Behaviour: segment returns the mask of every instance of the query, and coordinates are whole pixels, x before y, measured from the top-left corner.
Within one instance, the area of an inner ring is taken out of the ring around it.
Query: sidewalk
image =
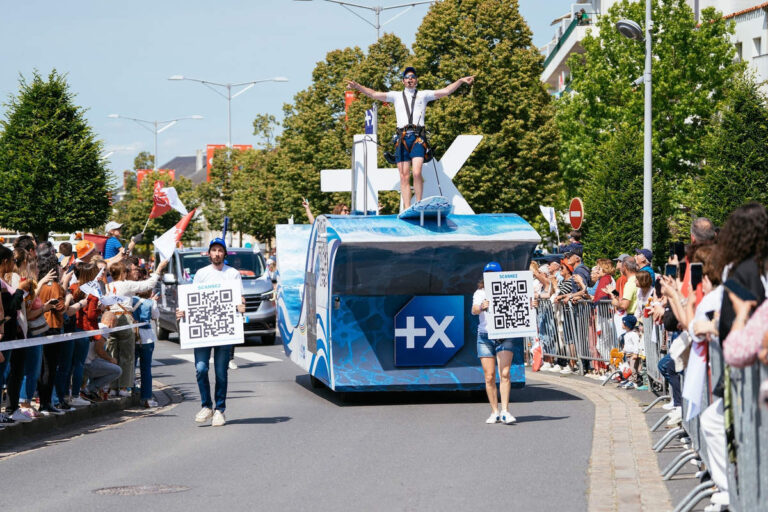
[[[578,393],[594,403],[595,409],[592,450],[589,464],[588,507],[589,512],[628,511],[661,511],[673,509],[669,492],[661,477],[656,456],[652,449],[652,438],[639,402],[629,392],[617,389],[610,385],[603,387],[597,382],[577,376],[563,376],[547,372],[532,372],[527,368],[526,377],[533,381],[540,381]]]
[[[63,415],[53,415],[39,418],[27,423],[15,423],[0,429],[0,453],[17,445],[45,441],[52,436],[64,434],[79,427],[89,426],[111,415],[125,411],[129,411],[134,418],[153,414],[166,407],[180,403],[184,399],[179,391],[153,379],[153,397],[158,403],[158,408],[145,408],[141,406],[138,394],[130,397],[112,398],[108,400],[82,407],[77,407],[75,411],[68,412]]]

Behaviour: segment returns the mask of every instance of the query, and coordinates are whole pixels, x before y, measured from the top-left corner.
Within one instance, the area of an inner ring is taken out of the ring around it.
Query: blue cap
[[[622,318],[622,320],[623,324],[630,330],[634,329],[637,323],[637,318],[633,315],[627,315]]]
[[[402,76],[405,77],[408,73],[412,73],[417,76],[418,76],[414,67],[410,66],[409,66],[404,69]]]
[[[499,272],[503,271],[501,266],[498,262],[492,261],[485,265],[484,270],[484,272]]]
[[[209,245],[209,252],[213,245],[217,244],[222,246],[225,252],[227,251],[227,248],[225,240],[219,237],[212,239]]]

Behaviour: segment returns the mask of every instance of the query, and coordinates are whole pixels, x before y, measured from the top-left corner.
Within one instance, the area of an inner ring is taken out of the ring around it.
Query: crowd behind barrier
[[[602,380],[603,384],[632,389],[625,360],[623,333],[634,330],[639,332],[641,366],[635,374],[641,377],[637,387],[650,390],[660,396],[644,409],[644,413],[661,403],[668,412],[650,429],[657,432],[665,424],[669,428],[653,447],[658,453],[676,442],[684,448],[661,472],[662,479],[669,480],[688,463],[697,464],[699,482],[677,506],[675,512],[690,511],[705,498],[712,500],[705,510],[768,511],[768,401],[760,403],[760,386],[768,386],[768,358],[763,352],[751,358],[755,362],[743,368],[727,365],[718,333],[746,332],[745,325],[731,328],[732,317],[720,310],[728,300],[735,301],[728,275],[735,275],[752,260],[768,263],[768,258],[759,259],[753,247],[740,247],[745,256],[734,260],[732,252],[720,248],[721,253],[731,254],[724,269],[718,268],[713,228],[709,243],[694,247],[685,257],[686,263],[701,262],[704,269],[703,284],[691,286],[689,273],[673,277],[657,277],[659,287],[639,298],[636,312],[639,322],[624,322],[629,314],[618,306],[627,307],[626,297],[612,291],[614,281],[605,291],[614,295],[597,298],[593,278],[588,295],[586,282],[560,284],[576,274],[573,268],[580,258],[575,259],[562,275],[545,268],[543,276],[538,265],[533,264],[534,277],[541,280],[544,286],[538,286],[534,304],[538,338],[528,340],[529,362],[535,361],[539,346],[543,364],[535,371],[556,371],[591,376]],[[764,352],[768,351],[768,313],[763,313],[762,319],[751,318],[762,330],[751,329],[750,351],[761,339]],[[756,318],[755,309],[762,301],[763,287],[753,279],[753,289],[759,289],[755,303],[742,303]],[[550,260],[551,267],[567,266],[571,252],[566,247],[562,254]],[[738,233],[739,226],[747,223],[728,220],[724,228],[726,240]],[[741,208],[758,210],[768,235],[768,215],[763,207],[752,204]],[[625,261],[626,274],[636,273],[639,266]],[[757,280],[768,284],[768,273],[763,267]],[[718,272],[722,272],[727,287],[722,286]],[[600,276],[596,266],[591,277]],[[678,328],[668,332],[664,326]]]

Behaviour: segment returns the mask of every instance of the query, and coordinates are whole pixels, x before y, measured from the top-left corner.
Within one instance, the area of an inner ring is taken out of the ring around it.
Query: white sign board
[[[241,285],[239,281],[234,280],[230,283],[207,283],[180,285],[178,289],[179,309],[185,312],[185,318],[179,322],[180,340],[180,349],[187,349],[244,343],[243,324],[242,315],[235,310],[241,302]]]
[[[484,289],[489,303],[487,329],[489,339],[495,339],[536,336],[537,328],[532,307],[533,293],[533,276],[531,271],[518,271],[514,272],[490,272],[484,273]]]

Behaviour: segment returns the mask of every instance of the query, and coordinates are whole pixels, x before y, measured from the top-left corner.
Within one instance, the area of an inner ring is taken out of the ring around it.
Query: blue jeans
[[[55,402],[59,404],[62,400],[66,400],[69,393],[69,378],[71,374],[73,363],[73,357],[75,344],[75,340],[61,342],[60,362],[57,367],[54,386],[55,396]]]
[[[201,398],[202,407],[213,408],[210,390],[210,385],[208,376],[210,354],[213,348],[215,379],[215,396],[216,404],[215,409],[224,412],[226,408],[227,381],[229,358],[231,349],[231,345],[221,345],[223,346],[195,348],[194,351],[197,382]]]
[[[666,379],[672,389],[673,405],[678,407],[682,405],[682,390],[680,380],[680,375],[676,372],[674,360],[667,354],[658,362],[658,368],[663,377]]]
[[[84,366],[84,374],[87,375],[89,379],[86,390],[91,393],[96,392],[121,376],[122,371],[120,366],[111,363],[103,359],[97,357],[92,361]]]
[[[37,389],[38,380],[40,375],[43,355],[43,345],[28,347],[26,353],[24,363],[23,380],[20,391],[20,399],[25,402],[32,400]]]
[[[147,344],[137,344],[135,348],[135,361],[138,362],[140,358],[140,399],[143,401],[152,399],[152,379],[151,368],[152,356],[155,343],[149,343]]]
[[[478,331],[477,340],[477,350],[478,358],[489,357],[495,357],[499,352],[506,351],[514,352],[514,343],[513,339],[489,339],[487,333],[481,332]]]
[[[83,381],[85,363],[90,345],[90,337],[87,337],[74,340],[74,347],[72,361],[72,381],[71,392],[73,397],[79,396],[80,391]],[[79,328],[77,331],[82,332]]]

